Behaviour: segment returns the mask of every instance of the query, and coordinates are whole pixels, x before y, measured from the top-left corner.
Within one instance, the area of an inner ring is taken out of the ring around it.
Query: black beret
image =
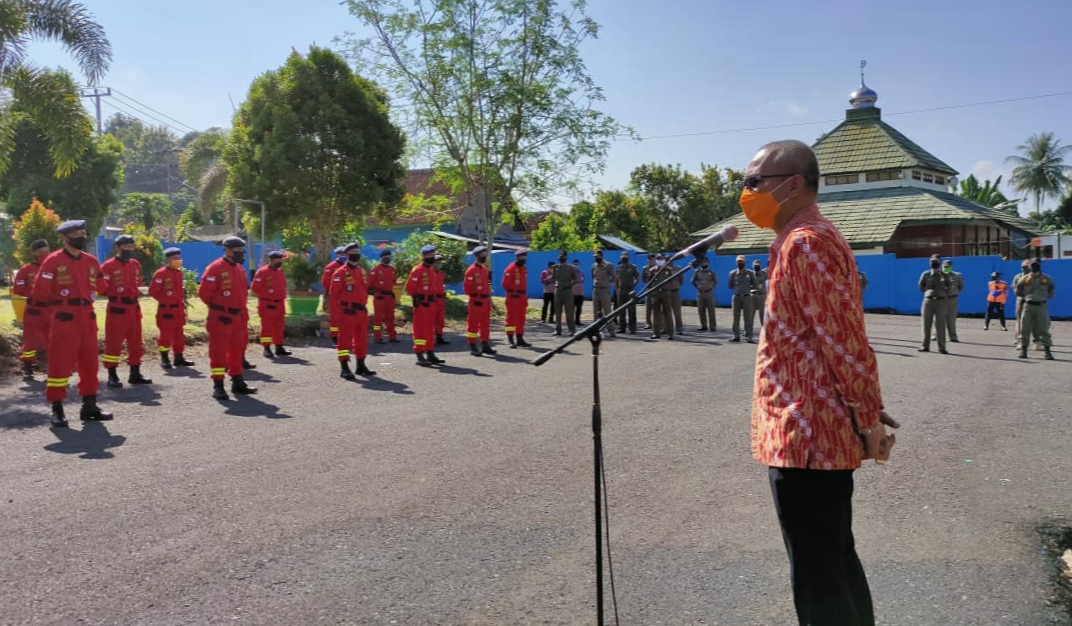
[[[39,249],[49,247],[49,243],[43,239],[39,239],[32,242],[30,247],[33,252]]]
[[[127,244],[134,244],[135,240],[133,236],[128,234],[124,234],[117,237],[114,242],[114,246],[117,246]]]
[[[222,245],[226,248],[232,248],[245,247],[246,243],[241,237],[233,236],[229,236],[222,241]]]

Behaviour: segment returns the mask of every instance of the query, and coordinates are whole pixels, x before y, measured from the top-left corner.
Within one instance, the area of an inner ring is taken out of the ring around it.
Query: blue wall
[[[209,264],[223,255],[223,247],[211,242],[195,242],[173,243],[162,242],[163,248],[178,247],[182,252],[183,266],[200,276]],[[98,255],[101,261],[113,255],[113,239],[107,239],[103,237],[97,237],[97,244]],[[262,247],[259,243],[253,245],[254,264],[258,266]],[[247,249],[247,255],[246,268],[249,264],[249,252]],[[274,248],[269,242],[269,250]]]
[[[864,294],[865,308],[890,310],[903,314],[919,314],[921,300],[918,283],[921,274],[929,269],[928,258],[899,259],[892,255],[866,255],[856,257],[859,269],[867,274],[868,286]],[[966,286],[959,300],[959,311],[964,314],[985,314],[987,285],[992,271],[1000,271],[1008,283],[1020,270],[1020,261],[1004,261],[999,257],[953,257],[954,268],[963,274]],[[1050,307],[1052,317],[1072,318],[1072,260],[1043,260],[1043,271],[1055,280],[1057,291]],[[557,251],[529,252],[528,259],[528,292],[530,299],[542,298],[543,289],[538,277],[549,261],[557,261]],[[708,258],[720,281],[714,293],[719,306],[730,306],[731,295],[727,285],[729,272],[735,267],[735,256],[719,256],[709,253]],[[513,261],[513,253],[503,252],[492,255],[493,285],[494,295],[505,295],[500,285],[502,275],[507,265]],[[586,278],[585,296],[591,298],[590,268],[593,262],[593,252],[569,253],[569,260],[579,259]],[[681,293],[684,300],[695,300],[696,292],[689,282],[693,274],[688,271]],[[766,269],[768,262],[767,255],[747,255],[746,260],[748,268],[758,258]],[[641,271],[646,263],[646,256],[633,254],[631,260]],[[620,252],[610,251],[605,254],[606,259],[616,265]],[[1010,317],[1015,313],[1011,294],[1006,311]],[[459,284],[447,287],[461,293]]]

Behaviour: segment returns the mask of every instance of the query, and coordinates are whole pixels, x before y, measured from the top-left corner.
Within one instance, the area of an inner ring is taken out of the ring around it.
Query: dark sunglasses
[[[774,175],[754,175],[746,176],[743,180],[736,182],[738,189],[748,189],[754,191],[756,191],[761,183],[767,179],[787,178],[797,175],[795,174],[778,174]]]

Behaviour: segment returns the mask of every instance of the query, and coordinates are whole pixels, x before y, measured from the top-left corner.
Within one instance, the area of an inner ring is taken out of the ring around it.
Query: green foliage
[[[191,240],[187,233],[192,228],[203,225],[204,221],[199,210],[196,206],[191,205],[183,212],[175,226],[175,242],[185,242]]]
[[[105,132],[114,135],[125,147],[122,164],[124,172],[124,186],[121,193],[166,193],[178,191],[181,187],[182,174],[179,165],[180,145],[172,131],[165,126],[149,127],[140,120],[121,113],[117,113],[106,121]],[[191,198],[183,198],[180,210],[185,210]]]
[[[336,236],[348,223],[360,221],[380,203],[394,203],[401,199],[404,169],[400,161],[404,150],[404,137],[388,118],[386,98],[377,86],[353,73],[345,61],[329,50],[312,47],[307,57],[294,52],[280,69],[266,73],[254,81],[247,99],[234,117],[234,127],[223,155],[230,172],[229,185],[235,196],[266,201],[267,226],[274,233],[298,224],[307,224],[318,256],[324,260]]]
[[[583,237],[577,233],[570,218],[558,213],[550,213],[533,233],[530,248],[534,250],[565,250],[569,252],[592,251],[596,246],[594,236]]]
[[[199,276],[192,270],[183,268],[184,299],[184,303],[189,307],[190,298],[196,295],[198,287]]]
[[[1064,165],[1064,156],[1072,149],[1072,145],[1062,147],[1052,132],[1032,134],[1025,143],[1017,147],[1021,154],[1007,157],[1006,162],[1017,164],[1011,175],[1012,187],[1020,192],[1031,194],[1034,198],[1036,212],[1041,211],[1041,205],[1044,199],[1051,196],[1059,196],[1070,188],[1069,174],[1072,170],[1072,166]]]
[[[467,246],[463,242],[442,238],[427,231],[415,231],[405,238],[393,251],[392,261],[400,280],[406,280],[413,268],[421,263],[420,249],[426,245],[436,245],[437,253],[443,256],[442,266],[445,282],[449,284],[463,280],[466,267],[465,256],[467,252]]]
[[[0,211],[0,271],[7,273],[12,268],[16,265],[15,255],[16,247],[16,243],[13,235],[14,231],[13,221]]]
[[[678,249],[689,242],[691,233],[698,231],[739,212],[737,201],[738,195],[734,183],[743,177],[743,173],[727,168],[720,171],[716,166],[701,165],[701,172],[698,176],[681,169],[680,165],[671,166],[656,164],[647,164],[634,169],[631,175],[631,188],[649,209],[649,236],[646,248],[657,250]]]
[[[971,200],[984,206],[993,207],[1004,205],[1016,214],[1016,204],[1008,206],[1009,200],[1000,190],[1001,175],[994,182],[986,179],[984,184],[980,185],[979,180],[972,174],[960,182],[957,191],[957,195]]]
[[[347,39],[357,65],[370,68],[390,89],[395,99],[410,106],[411,137],[451,179],[453,189],[482,201],[488,241],[504,218],[511,218],[521,200],[543,201],[591,174],[601,172],[608,148],[616,137],[629,131],[591,105],[605,99],[602,91],[591,78],[580,54],[581,45],[597,36],[599,26],[586,14],[584,0],[561,3],[554,0],[489,0],[479,3],[468,0],[346,0],[343,4],[375,34],[371,39]]]
[[[86,219],[90,233],[96,233],[103,224],[110,208],[116,200],[116,190],[123,184],[120,162],[123,146],[110,134],[90,141],[87,149],[79,153],[73,170],[65,178],[56,178],[54,171],[54,159],[50,152],[50,139],[43,129],[43,122],[28,114],[20,114],[14,128],[14,149],[10,156],[10,166],[0,178],[0,192],[8,206],[28,206],[34,198],[40,198],[43,202],[73,219]]]
[[[593,204],[587,227],[583,227],[576,222],[577,218],[571,210],[571,216],[576,230],[586,236],[604,234],[616,236],[642,247],[647,248],[650,235],[651,212],[645,201],[637,195],[626,191],[612,190],[608,191],[599,191]]]
[[[135,240],[134,258],[141,264],[144,282],[148,284],[157,270],[163,265],[165,260],[161,240],[140,224],[131,224],[126,227],[124,233],[134,236]]]
[[[14,224],[14,233],[13,237],[16,243],[15,258],[20,265],[33,260],[33,255],[30,247],[33,241],[43,239],[49,242],[50,250],[54,251],[59,249],[62,245],[57,229],[64,220],[55,212],[47,208],[39,201],[34,199],[28,208]]]
[[[314,292],[320,284],[324,265],[316,262],[312,257],[307,258],[302,254],[291,253],[284,258],[283,269],[289,283],[292,287],[291,292],[297,294]]]
[[[1030,212],[1027,217],[1036,224],[1039,229],[1045,232],[1063,231],[1069,228],[1069,223],[1064,220],[1056,210],[1047,210],[1039,212]]]
[[[183,175],[198,188],[197,202],[201,209],[203,217],[207,219],[212,212],[222,210],[224,204],[228,204],[226,190],[229,170],[222,157],[228,140],[227,130],[214,128],[198,134],[189,140],[180,157],[180,167]]]
[[[118,212],[118,218],[123,223],[134,223],[143,227],[148,232],[153,233],[158,226],[169,224],[172,216],[172,204],[167,195],[155,193],[138,193],[128,193],[120,202]]]

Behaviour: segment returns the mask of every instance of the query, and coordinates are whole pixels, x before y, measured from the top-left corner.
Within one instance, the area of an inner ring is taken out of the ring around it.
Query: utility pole
[[[87,88],[81,90],[81,97],[93,99],[96,113],[97,131],[98,137],[102,135],[102,124],[101,97],[109,97],[112,95],[111,88],[99,88],[95,87],[91,90]]]

